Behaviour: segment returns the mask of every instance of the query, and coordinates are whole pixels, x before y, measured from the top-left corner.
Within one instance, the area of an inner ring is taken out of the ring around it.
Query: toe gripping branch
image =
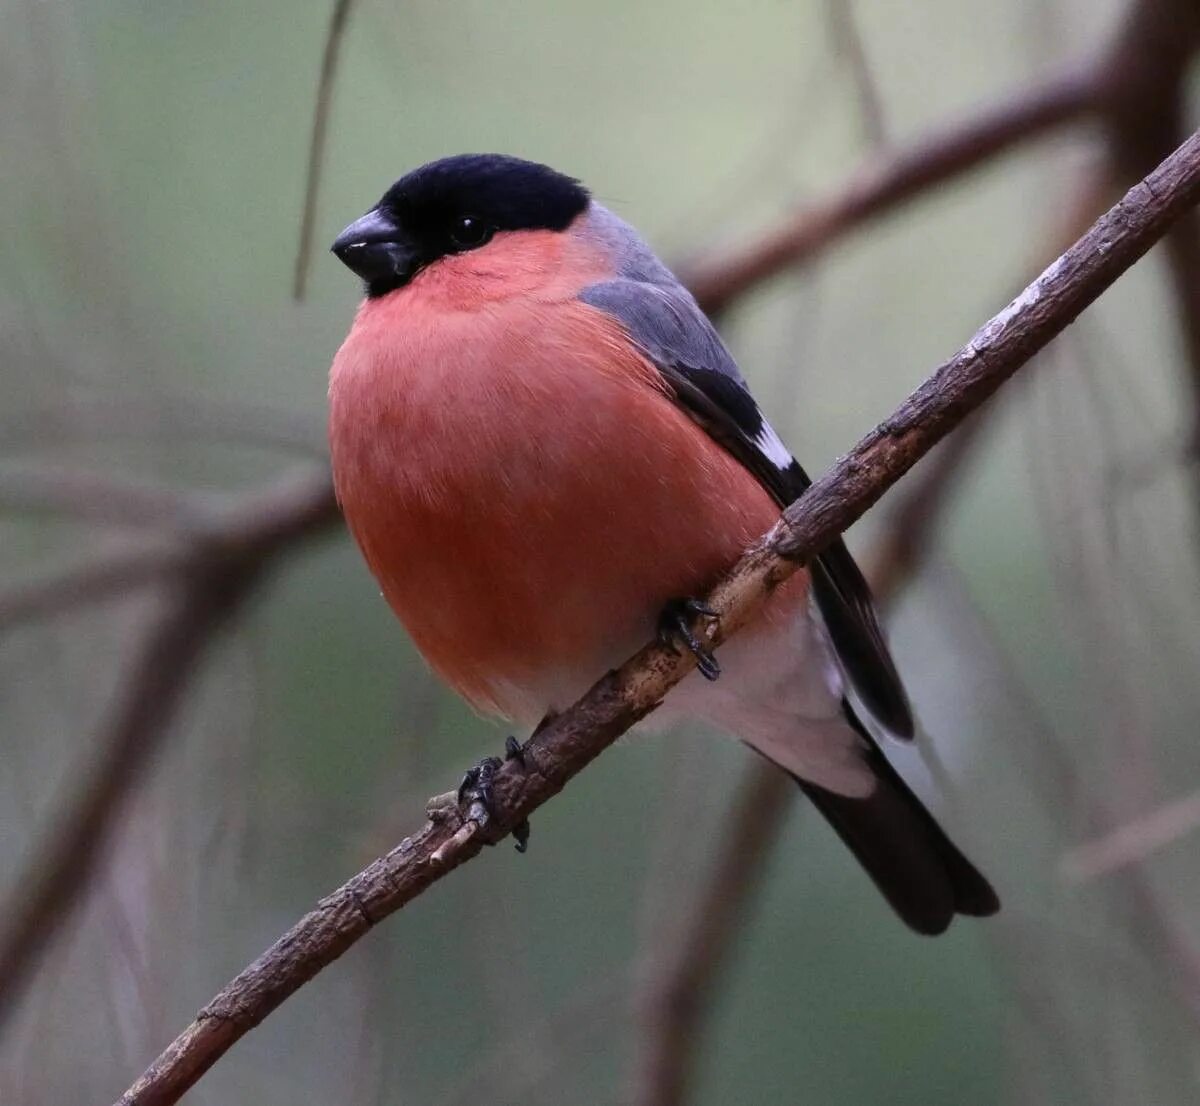
[[[697,617],[715,621],[719,617],[714,610],[702,601],[694,598],[683,598],[669,601],[660,615],[658,625],[658,638],[661,644],[677,652],[677,645],[681,643],[695,657],[700,674],[709,681],[714,681],[721,675],[721,668],[710,648],[698,638],[692,628],[692,620]]]
[[[523,746],[511,735],[506,739],[504,759],[493,756],[484,758],[480,763],[466,772],[458,790],[459,805],[465,817],[483,825],[495,820],[493,785],[496,775],[505,762],[515,760],[524,768],[525,760]],[[520,853],[526,852],[531,831],[528,819],[524,819],[511,829],[516,849]]]

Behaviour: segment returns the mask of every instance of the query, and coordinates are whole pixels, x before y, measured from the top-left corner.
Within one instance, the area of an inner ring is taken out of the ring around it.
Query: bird
[[[663,726],[698,720],[728,732],[789,774],[852,852],[897,915],[917,934],[941,934],[956,915],[988,916],[1000,908],[992,886],[951,840],[887,759],[882,744],[914,737],[913,711],[877,620],[868,584],[840,539],[775,591],[757,622],[722,646],[719,662],[690,627],[713,614],[699,599],[811,482],[761,411],[730,352],[694,298],[631,226],[596,200],[579,180],[540,163],[502,154],[461,154],[430,162],[401,177],[333,242],[332,253],[361,280],[365,295],[332,364],[329,385],[329,439],[336,492],[344,517],[386,600],[431,669],[477,711],[531,727],[563,710],[654,635],[696,653],[698,664],[652,715]]]

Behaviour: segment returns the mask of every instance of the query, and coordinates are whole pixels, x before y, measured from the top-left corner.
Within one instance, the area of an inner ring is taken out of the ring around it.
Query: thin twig
[[[987,421],[988,408],[967,420],[926,459],[912,487],[901,492],[889,515],[880,538],[872,548],[864,566],[864,571],[881,606],[885,606],[901,591],[921,562],[926,551],[937,538],[938,524],[966,468],[967,458],[975,449]]]
[[[769,233],[719,257],[701,261],[682,271],[682,277],[706,311],[715,315],[760,282],[784,270],[809,261],[835,241],[909,199],[975,168],[1019,143],[1028,141],[1091,113],[1096,104],[1096,83],[1090,68],[1051,80],[1021,97],[1005,101],[900,149],[874,155],[850,178],[825,197],[805,205]]]
[[[185,543],[173,542],[149,547],[144,541],[134,548],[122,548],[40,578],[16,583],[0,591],[0,633],[5,633],[25,622],[50,617],[67,610],[74,611],[115,596],[133,593],[137,589],[183,572],[194,560],[193,550]]]
[[[996,416],[997,404],[991,404],[975,412],[929,454],[894,492],[895,499],[879,536],[868,552],[864,567],[878,606],[886,609],[906,587],[925,559],[972,454],[979,449],[984,430]],[[639,1036],[639,1074],[635,1083],[634,1101],[661,1106],[683,1102],[692,1058],[697,1054],[705,998],[714,977],[690,970],[694,958],[704,954],[718,960],[725,954],[720,944],[711,944],[699,921],[693,923],[686,947],[671,958],[678,979],[652,978],[648,985],[677,993],[672,1003],[656,1002],[653,996],[638,1002],[639,1009],[656,1011]],[[722,837],[727,849],[743,853],[744,861],[736,886],[723,885],[729,873],[719,860],[707,871],[704,888],[688,911],[712,911],[711,903],[721,903],[713,926],[721,926],[725,917],[741,916],[769,858],[769,848],[752,843],[747,847],[739,842],[740,834],[757,834],[757,827],[741,821]],[[1043,267],[1083,234],[1105,207],[1099,199],[1111,191],[1104,183],[1109,177],[1091,172],[1074,193],[1070,207],[1048,240],[1056,244],[1053,252],[1039,256]],[[772,802],[773,774],[761,769],[745,778],[735,804],[739,809]],[[673,937],[671,947],[674,951],[679,941]]]
[[[305,475],[253,497],[195,540],[189,565],[174,586],[165,609],[147,633],[117,695],[111,716],[90,744],[99,751],[97,762],[80,791],[67,802],[53,834],[18,879],[0,931],[0,1025],[12,1013],[40,957],[81,899],[112,826],[143,769],[166,736],[196,664],[222,625],[242,606],[276,553],[293,550],[303,538],[329,529],[338,516],[328,477]]]
[[[51,450],[60,442],[75,442],[95,438],[134,438],[140,442],[162,438],[177,446],[182,440],[208,444],[229,444],[258,449],[284,451],[322,460],[327,456],[324,429],[318,418],[265,405],[215,401],[204,396],[175,394],[95,395],[89,392],[69,392],[53,407],[10,408],[0,413],[0,454]]]
[[[313,239],[321,174],[324,158],[328,120],[341,45],[352,4],[351,0],[335,0],[326,37],[314,106],[305,181],[305,189],[293,279],[293,298],[298,301],[304,299]]]
[[[203,580],[178,592],[145,636],[110,720],[101,730],[102,758],[57,825],[51,843],[39,849],[37,863],[15,882],[12,911],[6,912],[7,929],[0,936],[0,1021],[12,1012],[50,938],[60,928],[85,889],[107,826],[149,755],[149,746],[158,743],[166,732],[194,664],[213,631],[232,614],[250,582]]]
[[[1141,0],[1131,6],[1110,50],[1105,71],[1104,97],[1109,146],[1116,170],[1130,180],[1142,175],[1180,141],[1187,130],[1185,122],[1192,62],[1200,46],[1200,7],[1189,0]],[[1189,436],[1193,456],[1200,456],[1200,220],[1194,215],[1180,220],[1166,240],[1170,287],[1180,328],[1189,386]]]
[[[827,13],[834,50],[844,61],[852,77],[858,100],[858,114],[867,144],[871,148],[878,149],[886,143],[887,134],[883,101],[868,58],[854,9],[854,0],[826,0]]]
[[[140,481],[122,479],[84,470],[71,470],[59,467],[5,466],[0,469],[0,507],[10,512],[59,514],[70,518],[117,526],[190,528],[200,524],[215,497],[201,493],[184,493],[176,489]]]
[[[707,597],[719,618],[704,631],[710,645],[717,646],[758,613],[768,597],[808,559],[858,518],[921,457],[1062,330],[1154,244],[1200,196],[1200,132],[1126,196],[955,355],[942,365],[888,418],[814,484]],[[494,818],[461,821],[452,792],[431,802],[431,821],[324,900],[221,991],[121,1099],[122,1106],[162,1106],[175,1102],[240,1038],[377,924],[532,814],[632,725],[656,708],[666,693],[694,667],[694,658],[653,643],[597,683],[576,705],[540,728],[528,742],[523,763],[507,761],[494,782]]]
[[[1150,813],[1125,824],[1097,839],[1075,846],[1064,853],[1060,863],[1060,871],[1066,882],[1077,883],[1089,881],[1142,860],[1200,827],[1200,791],[1163,805]]]
[[[639,1106],[680,1106],[688,1101],[689,1058],[708,1011],[703,999],[719,976],[754,887],[779,835],[787,812],[793,807],[796,789],[792,780],[775,766],[754,759],[747,767],[720,836],[718,852],[697,902],[686,911],[688,926],[667,946],[652,945],[645,958],[644,977],[638,991],[639,1051],[631,1100]]]
[[[1007,651],[1000,646],[1000,636],[953,567],[943,565],[937,589],[942,598],[954,601],[951,622],[959,633],[970,632],[975,653],[983,652],[985,668],[999,684],[1000,693],[1022,713],[1023,723],[1013,729],[1018,756],[1029,756],[1029,779],[1054,811],[1080,808],[1085,826],[1111,826],[1114,815],[1107,795],[1093,796],[1083,790],[1076,769],[1046,713],[1035,702]],[[1200,959],[1193,946],[1191,934],[1175,913],[1164,907],[1157,889],[1141,866],[1133,865],[1120,874],[1125,878],[1114,889],[1116,899],[1131,909],[1129,930],[1134,940],[1166,964],[1169,984],[1186,1006],[1193,1020],[1200,1022]]]

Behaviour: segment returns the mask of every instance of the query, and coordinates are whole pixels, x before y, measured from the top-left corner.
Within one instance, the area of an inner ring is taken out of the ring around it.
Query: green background
[[[853,78],[831,43],[826,5],[815,0],[584,5],[532,0],[355,5],[341,53],[307,300],[289,297],[312,103],[328,12],[326,4],[0,1],[0,464],[67,466],[228,494],[322,454],[325,376],[359,293],[323,246],[409,167],[451,152],[495,149],[546,161],[579,176],[674,263],[719,252],[808,196],[834,186],[867,154]],[[1059,875],[1063,851],[1105,828],[1087,810],[1104,801],[1128,817],[1190,792],[1196,772],[1198,595],[1186,483],[1177,464],[1184,413],[1177,340],[1158,261],[1151,256],[1004,397],[924,570],[896,607],[890,631],[926,734],[950,778],[940,793],[917,764],[903,762],[942,818],[999,886],[1005,913],[930,942],[908,934],[799,796],[723,973],[697,1057],[696,1103],[824,1103],[1187,1102],[1197,1094],[1196,1008],[1179,991],[1178,951],[1142,926],[1137,888],[1152,887],[1159,915],[1191,940],[1200,902],[1186,836],[1127,871],[1075,888]],[[349,542],[340,535],[289,561],[199,674],[182,717],[121,822],[85,908],[58,942],[0,1047],[0,1102],[110,1102],[222,983],[322,895],[419,824],[423,800],[504,739],[429,678]],[[632,997],[647,954],[690,909],[748,757],[736,742],[692,732],[622,741],[536,818],[530,855],[493,850],[378,929],[235,1048],[187,1099],[211,1104],[621,1102],[640,1031]],[[1086,134],[1043,142],[849,237],[818,264],[754,293],[726,321],[727,337],[764,408],[811,472],[848,448],[1035,272],[1092,150]],[[0,635],[0,885],[9,890],[93,754],[97,725],[155,599],[152,590]],[[1112,3],[958,3],[858,4],[858,23],[895,143],[1019,90],[1105,41],[1118,9]],[[14,511],[0,512],[0,584],[32,579],[131,540],[129,530]],[[850,536],[865,550],[882,510]]]

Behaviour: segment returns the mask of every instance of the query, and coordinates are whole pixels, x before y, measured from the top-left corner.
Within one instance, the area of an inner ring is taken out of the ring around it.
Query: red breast
[[[700,595],[779,514],[755,479],[671,402],[654,367],[633,347],[617,320],[576,300],[579,289],[610,274],[573,235],[533,231],[499,235],[484,249],[443,259],[397,292],[364,303],[332,369],[330,438],[339,497],[349,525],[393,608],[434,670],[478,708],[533,722],[547,709],[560,708],[651,636],[658,609],[673,596]],[[790,608],[804,593],[800,579],[776,605]]]

